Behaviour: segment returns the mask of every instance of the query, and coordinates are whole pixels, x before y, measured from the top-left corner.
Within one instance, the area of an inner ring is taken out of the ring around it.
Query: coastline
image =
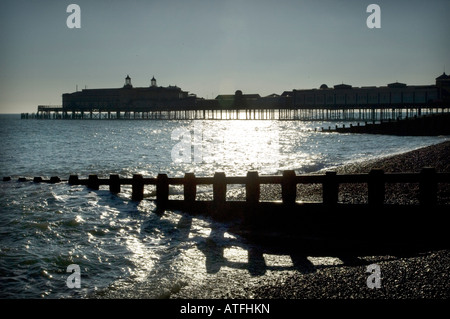
[[[342,263],[321,267],[317,267],[307,260],[305,256],[296,256],[303,260],[295,270],[283,271],[268,270],[261,276],[253,276],[231,271],[208,277],[204,284],[193,286],[185,286],[169,297],[178,299],[222,299],[226,298],[253,299],[418,299],[446,299],[450,297],[450,249],[399,256],[338,256]],[[444,142],[404,153],[383,158],[344,165],[334,168],[338,174],[367,173],[373,168],[380,168],[388,172],[418,172],[424,166],[435,167],[438,172],[450,172],[450,141]],[[410,203],[416,200],[416,186],[402,187],[398,185],[387,190],[387,201]],[[363,202],[364,187],[354,188],[344,184],[340,189],[340,200],[344,202]],[[366,282],[369,275],[366,271],[367,266],[374,263],[379,264],[381,271],[381,289],[369,289]],[[297,195],[313,200],[320,200],[321,194],[316,186],[299,190]],[[262,198],[267,199],[277,198],[279,190],[265,186],[261,191]],[[449,186],[439,190],[447,202],[450,193]]]

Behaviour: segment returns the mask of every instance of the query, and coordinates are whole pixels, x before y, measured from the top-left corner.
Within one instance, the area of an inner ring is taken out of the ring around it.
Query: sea
[[[158,212],[150,197],[152,190],[147,188],[144,200],[139,202],[131,201],[131,187],[123,187],[119,194],[111,194],[108,189],[90,190],[83,186],[71,186],[64,182],[54,184],[17,181],[21,176],[30,180],[39,176],[45,179],[56,176],[66,181],[71,174],[84,178],[93,173],[103,178],[115,173],[125,178],[139,173],[146,177],[156,177],[158,173],[165,173],[170,177],[182,177],[189,172],[199,176],[212,176],[216,172],[223,172],[228,176],[243,176],[249,171],[257,170],[260,174],[281,175],[283,170],[292,169],[301,174],[324,170],[346,164],[393,155],[449,140],[449,136],[421,137],[327,133],[320,130],[352,122],[244,120],[22,120],[18,114],[2,114],[0,118],[0,177],[11,177],[11,181],[0,181],[0,299],[79,298],[169,298],[189,287],[205,287],[205,297],[218,289],[222,290],[270,275],[295,270],[289,255],[262,253],[264,271],[259,271],[250,259],[255,245],[231,231],[228,224],[174,210]],[[334,257],[322,258],[312,256],[308,259],[316,267],[339,265],[343,262]],[[198,189],[199,196],[211,197],[212,188]],[[207,286],[221,275],[223,286]],[[171,196],[181,196],[182,189],[170,189]],[[232,280],[238,276],[242,281]]]

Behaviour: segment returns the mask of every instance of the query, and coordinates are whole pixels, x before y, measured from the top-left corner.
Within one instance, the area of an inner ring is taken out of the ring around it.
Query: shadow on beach
[[[381,223],[384,228],[389,221],[377,219],[376,213],[368,211],[354,211],[348,217],[348,229],[337,229],[333,228],[333,217],[336,221],[343,212],[337,211],[332,212],[331,218],[321,235],[316,235],[315,231],[293,220],[291,224],[291,232],[283,233],[282,229],[244,229],[240,223],[220,223],[198,214],[191,214],[175,211],[179,218],[176,224],[161,220],[166,211],[154,210],[152,219],[143,223],[141,231],[144,235],[155,229],[166,232],[170,240],[167,247],[174,247],[174,252],[169,256],[162,256],[160,262],[165,262],[169,266],[181,252],[176,246],[181,242],[190,242],[204,255],[206,280],[199,284],[185,284],[161,297],[166,298],[359,298],[444,298],[449,296],[449,264],[448,241],[439,241],[440,236],[448,238],[439,232],[446,229],[443,223],[439,231],[426,228],[426,212],[408,214],[408,211],[398,212],[402,217],[391,219],[395,221],[391,229],[397,234],[394,241],[376,226]],[[336,168],[337,173],[365,173],[374,168],[381,168],[388,172],[416,172],[426,166],[435,167],[438,172],[449,172],[450,142],[440,144],[383,159],[359,163]],[[416,184],[406,188],[395,187],[388,192],[387,202],[396,203],[396,197],[401,204],[415,203],[417,193]],[[367,277],[366,266],[375,263],[380,264],[383,272],[383,288],[379,290],[368,290],[364,283]],[[340,190],[340,203],[364,203],[366,189],[351,189],[345,184]],[[207,237],[200,237],[193,230],[193,218],[204,219],[212,230]],[[322,198],[321,191],[313,187],[298,189],[298,197],[314,201]],[[279,190],[266,185],[261,190],[261,199],[268,200],[280,198]],[[344,235],[347,230],[353,229],[352,218],[360,227],[357,237],[348,236],[332,237],[336,234]],[[449,203],[450,192],[447,185],[439,190],[440,203]],[[419,218],[424,218],[423,229],[408,229],[408,223],[401,218],[408,218],[416,225],[421,225]],[[239,259],[226,253],[231,250],[240,251]],[[235,192],[233,196],[241,199],[246,196],[244,192]],[[280,219],[285,218],[285,211],[279,211]],[[106,298],[118,296],[113,292]],[[270,218],[262,223],[272,223]],[[435,240],[427,241],[429,235]],[[410,241],[416,235],[418,240]]]
[[[440,235],[446,238],[445,222],[440,228],[441,234],[436,234],[437,230],[426,228],[426,220],[430,212],[422,211],[420,215],[410,214],[409,220],[417,219],[420,226],[420,217],[424,221],[422,229],[414,230],[409,235],[416,231],[420,239],[416,242],[400,241],[395,245],[386,240],[383,243],[383,233],[377,235],[377,223],[387,223],[372,216],[372,224],[368,222],[365,232],[367,241],[360,240],[358,249],[336,249],[350,244],[331,240],[321,247],[323,252],[305,248],[313,242],[317,243],[317,238],[304,238],[303,244],[297,240],[288,240],[276,233],[268,234],[248,233],[247,240],[253,244],[249,250],[247,269],[252,276],[261,276],[260,280],[248,287],[244,295],[240,289],[235,289],[234,297],[269,298],[387,298],[448,298],[450,282],[449,278],[450,260],[448,241],[435,241],[427,242],[427,236]],[[335,169],[338,174],[366,173],[375,168],[380,168],[388,172],[418,172],[424,167],[434,167],[439,172],[450,172],[450,141],[386,158],[342,166]],[[418,185],[393,185],[386,189],[386,204],[417,205]],[[339,203],[365,203],[367,191],[364,187],[356,188],[350,185],[341,185]],[[381,289],[369,290],[366,285],[366,266],[378,262],[383,272],[383,284]],[[234,265],[223,259],[223,249],[213,245],[202,249],[215,272],[220,265],[229,267]],[[323,198],[321,186],[312,185],[298,190],[297,198],[306,198],[311,201],[319,201]],[[278,256],[289,255],[293,265],[287,267],[275,267],[267,265],[263,257],[266,253]],[[201,288],[178,293],[173,297],[180,298],[223,298],[224,294],[204,294]],[[261,200],[272,200],[280,198],[280,188],[264,185],[261,190]],[[450,185],[439,185],[438,194],[438,204],[450,204]],[[337,264],[312,264],[314,256],[336,257]],[[269,270],[272,275],[275,270],[281,271],[279,276],[264,276]],[[398,238],[402,238],[405,228],[398,227]],[[219,285],[222,281],[218,279],[208,285]],[[285,274],[283,270],[294,270],[294,273]],[[396,226],[403,224],[400,218]],[[244,198],[242,193],[235,197]],[[365,211],[360,214],[371,214]],[[242,235],[242,231],[237,232]]]

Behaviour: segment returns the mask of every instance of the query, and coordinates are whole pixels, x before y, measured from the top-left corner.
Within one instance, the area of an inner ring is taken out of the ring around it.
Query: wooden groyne
[[[213,177],[198,177],[193,173],[187,173],[182,177],[169,177],[165,174],[159,174],[155,177],[144,177],[137,173],[131,178],[124,178],[114,173],[107,178],[100,178],[96,175],[91,175],[83,180],[76,175],[70,175],[69,179],[63,180],[56,176],[46,180],[41,177],[34,177],[33,179],[19,178],[19,182],[32,181],[36,183],[56,183],[65,182],[71,185],[84,185],[93,190],[99,190],[101,186],[108,186],[112,193],[121,193],[121,186],[132,186],[132,201],[140,201],[144,199],[144,189],[148,184],[156,187],[154,199],[158,205],[169,207],[174,205],[189,210],[195,202],[212,203],[216,209],[220,209],[230,203],[237,203],[248,208],[264,203],[260,199],[260,190],[262,184],[276,184],[281,186],[281,197],[278,202],[272,202],[284,205],[291,205],[301,202],[297,197],[297,185],[314,184],[321,184],[323,192],[321,204],[333,206],[338,204],[339,184],[368,184],[368,205],[378,207],[384,203],[385,197],[385,185],[389,183],[418,183],[420,205],[437,205],[437,183],[450,183],[450,173],[439,173],[433,168],[425,168],[419,173],[386,173],[380,169],[374,169],[364,174],[347,174],[339,175],[333,171],[329,171],[323,174],[296,175],[295,170],[285,170],[282,175],[259,175],[257,171],[249,171],[246,176],[227,176],[222,172],[216,172]],[[226,193],[228,185],[245,185],[245,201],[226,201]],[[198,185],[212,185],[213,201],[197,200],[197,189]],[[183,186],[183,199],[169,199],[169,186]],[[3,177],[3,181],[11,181],[11,177]]]
[[[131,197],[132,201],[155,200],[157,211],[162,212],[167,209],[181,210],[194,215],[205,215],[217,220],[238,222],[237,231],[254,239],[270,243],[280,243],[284,245],[297,245],[301,242],[305,244],[304,250],[314,252],[321,250],[327,253],[334,249],[377,253],[376,248],[390,249],[399,246],[403,250],[407,247],[428,247],[447,248],[450,238],[446,222],[450,205],[440,203],[438,196],[439,185],[450,183],[450,173],[439,173],[433,168],[424,168],[420,173],[387,173],[377,168],[365,174],[350,174],[338,175],[333,170],[321,175],[298,175],[292,170],[285,170],[282,175],[269,176],[260,175],[255,171],[248,172],[246,176],[236,176],[230,177],[220,172],[215,173],[213,177],[198,177],[191,173],[187,173],[182,177],[169,177],[165,174],[159,174],[155,177],[147,178],[137,174],[130,178],[123,178],[113,174],[106,178],[100,178],[96,175],[91,175],[87,178],[80,178],[76,175],[71,175],[67,181],[55,176],[47,180],[40,177],[32,179],[19,178],[19,182],[52,183],[67,183],[71,185],[84,185],[93,191],[107,186],[112,193],[120,193],[123,186],[131,186]],[[386,184],[418,184],[418,204],[386,204]],[[367,185],[367,204],[349,204],[339,203],[339,188],[340,184],[350,184]],[[320,184],[322,188],[322,202],[304,202],[297,198],[297,188],[307,184]],[[274,201],[261,201],[261,187],[265,184],[281,185],[281,197]],[[245,185],[245,200],[227,200],[227,185]],[[201,185],[212,185],[212,200],[198,200],[197,188]],[[182,199],[171,199],[170,186],[183,186]],[[145,193],[146,186],[157,188],[152,197]],[[11,177],[4,177],[3,182],[11,181]]]
[[[359,123],[356,125],[351,124],[347,126],[345,124],[341,127],[336,126],[335,128],[328,127],[328,129],[322,128],[322,132],[354,133],[375,134],[401,135],[404,136],[427,136],[450,135],[450,114],[446,113],[444,114],[436,114],[417,117],[417,116],[410,118],[395,120],[388,119],[387,121],[381,121],[377,123],[374,121],[370,123],[366,121],[363,126]]]

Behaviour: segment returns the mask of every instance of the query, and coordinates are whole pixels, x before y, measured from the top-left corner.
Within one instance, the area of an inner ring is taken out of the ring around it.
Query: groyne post
[[[435,168],[426,167],[421,170],[420,174],[419,189],[419,200],[421,205],[429,206],[433,206],[437,204],[437,189],[436,172]]]
[[[184,180],[184,200],[190,203],[194,202],[196,197],[196,187],[195,174],[193,173],[185,173]]]
[[[336,205],[338,201],[338,193],[339,185],[337,181],[337,173],[334,171],[327,171],[325,174],[325,178],[323,184],[323,203],[327,205]]]
[[[78,175],[70,175],[69,177],[68,184],[71,185],[79,185],[79,179]]]
[[[132,180],[132,200],[135,201],[140,201],[143,199],[144,195],[144,185],[143,176],[140,174],[134,174]]]
[[[284,170],[282,176],[282,200],[284,204],[294,204],[296,199],[296,175],[294,170]]]
[[[168,202],[169,194],[169,185],[168,178],[167,174],[161,173],[157,175],[156,186],[156,201],[157,205],[163,207]]]
[[[110,192],[115,193],[120,193],[121,188],[120,185],[120,179],[118,174],[111,174],[110,177],[109,184],[109,188]]]
[[[98,176],[96,175],[89,175],[88,180],[88,185],[87,183],[88,188],[89,188],[93,190],[99,190],[99,185]]]
[[[384,171],[381,169],[373,169],[369,172],[368,187],[368,199],[369,205],[374,206],[379,206],[383,205],[385,197],[385,188]]]
[[[259,176],[257,171],[250,171],[247,173],[246,184],[246,202],[251,206],[256,206],[260,199],[260,185]]]
[[[213,201],[215,210],[214,215],[215,213],[215,217],[221,217],[224,211],[226,199],[226,191],[227,187],[226,182],[226,177],[224,172],[217,172],[214,174],[213,181]]]
[[[52,177],[51,177],[49,182],[53,184],[61,182],[61,180],[58,176],[54,176]]]
[[[257,216],[259,211],[258,206],[260,199],[260,184],[259,175],[257,171],[249,171],[247,172],[245,188],[246,186],[246,211],[244,217],[245,222],[252,223],[257,220]]]

